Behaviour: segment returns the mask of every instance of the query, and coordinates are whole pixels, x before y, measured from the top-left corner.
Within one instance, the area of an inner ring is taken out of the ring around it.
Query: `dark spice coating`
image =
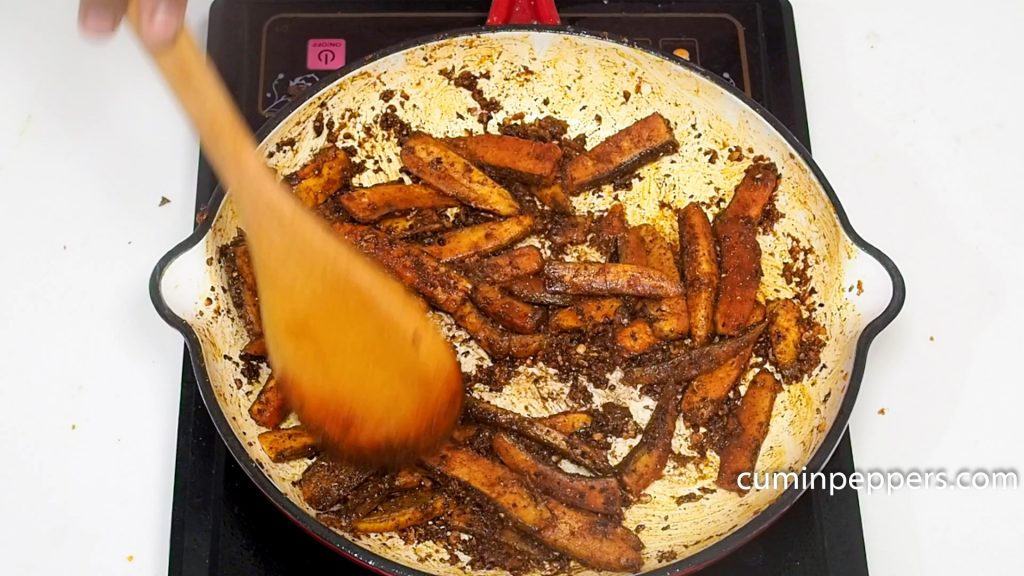
[[[331,505],[332,510],[318,514],[318,519],[330,526],[340,530],[349,530],[351,520],[370,514],[375,509],[393,492],[395,485],[395,475],[381,472],[374,472],[360,483],[342,493],[341,497]],[[323,502],[333,499],[333,494],[328,494]]]
[[[350,221],[352,220],[348,213],[338,200],[342,193],[335,193],[316,208],[316,213],[329,223],[340,221]]]
[[[426,460],[428,466],[469,486],[498,506],[508,519],[529,532],[546,545],[575,559],[583,564],[596,569],[619,571],[636,571],[642,564],[642,544],[636,535],[613,520],[580,510],[569,508],[552,498],[536,496],[520,476],[500,464],[466,449],[447,447],[441,453]]]
[[[481,569],[501,568],[514,574],[525,574],[535,570],[542,574],[568,572],[568,560],[538,542],[534,538],[506,525],[498,512],[492,510],[484,504],[468,497],[457,500],[461,503],[442,522],[453,531],[472,536],[470,541],[458,539],[452,548],[471,556],[471,566]],[[441,541],[449,544],[453,539],[449,537]]]
[[[626,492],[635,498],[640,496],[648,486],[661,477],[672,450],[672,443],[679,414],[679,394],[682,387],[681,380],[676,380],[663,387],[658,401],[639,443],[633,447],[627,455],[617,466],[619,477]]]
[[[313,126],[314,134],[317,138],[322,135],[324,128],[324,116],[323,111],[321,108],[314,119]]]
[[[627,231],[629,227],[625,214],[625,209],[621,203],[616,203],[611,206],[598,223],[598,233],[603,236],[610,238],[616,238]]]
[[[779,177],[774,164],[756,157],[713,228],[700,206],[689,207],[703,218],[709,243],[687,242],[681,216],[679,249],[650,225],[629,226],[621,203],[604,213],[573,215],[565,180],[537,184],[584,162],[608,141],[587,153],[583,136],[568,138],[568,124],[551,116],[526,123],[520,114],[508,117],[499,128],[502,135],[486,134],[436,141],[509,195],[520,215],[533,219],[532,230],[552,248],[548,267],[581,244],[594,248],[609,262],[647,267],[679,287],[677,297],[649,296],[639,290],[608,298],[587,298],[596,284],[599,294],[617,281],[569,276],[586,287],[581,293],[558,293],[545,286],[545,257],[530,245],[485,258],[482,253],[504,249],[520,239],[478,251],[477,234],[467,255],[444,264],[427,252],[440,254],[471,226],[486,230],[503,222],[483,205],[496,199],[487,186],[474,207],[422,184],[393,184],[396,193],[383,201],[351,205],[363,191],[332,191],[321,157],[288,178],[290,185],[327,198],[316,209],[363,250],[452,318],[490,355],[492,364],[466,376],[467,383],[500,392],[526,362],[540,362],[568,379],[568,405],[590,410],[593,397],[588,387],[612,387],[605,377],[619,367],[627,372],[622,382],[660,400],[645,430],[637,425],[627,407],[607,402],[598,411],[565,413],[552,418],[527,418],[489,406],[470,415],[453,439],[459,449],[497,465],[499,457],[530,493],[534,503],[558,521],[528,534],[502,520],[508,516],[488,495],[451,481],[451,476],[432,467],[430,480],[414,473],[361,471],[353,477],[324,478],[343,487],[326,495],[302,492],[305,500],[320,511],[324,523],[342,530],[394,531],[407,542],[433,540],[449,550],[470,555],[470,568],[569,572],[567,556],[604,570],[639,570],[639,540],[612,518],[622,515],[619,481],[635,497],[661,475],[669,458],[678,413],[692,426],[705,425],[688,442],[698,452],[710,448],[722,455],[724,479],[730,474],[727,449],[739,450],[741,405],[758,403],[758,393],[743,397],[734,385],[751,366],[751,349],[756,345],[759,367],[768,357],[787,383],[799,380],[818,368],[825,334],[810,314],[785,328],[783,345],[777,319],[756,301],[743,326],[758,324],[709,346],[718,287],[712,283],[707,340],[677,341],[689,332],[688,290],[691,279],[685,257],[688,248],[702,248],[713,266],[720,264],[715,234],[747,218],[757,229],[768,230],[779,215],[772,201]],[[260,439],[274,460],[315,454],[315,441],[299,428]],[[811,307],[807,251],[801,248],[784,272],[800,295],[786,305]],[[374,121],[410,151],[421,139],[390,104]],[[273,396],[272,380],[253,404],[255,421],[277,426],[287,411],[272,403],[256,407]],[[643,432],[643,439],[615,469],[608,465],[607,452],[614,438],[633,438]],[[428,159],[425,166],[467,185],[465,177],[443,152]],[[606,477],[569,475],[553,464],[563,457]],[[650,130],[616,135],[627,149],[658,131],[653,114]],[[452,73],[452,82],[483,97],[473,73]],[[634,175],[627,169],[600,182],[628,188]],[[244,352],[257,361],[266,356],[259,335]],[[302,477],[324,474],[329,461],[322,455]],[[247,304],[234,298],[239,274],[232,270],[229,284],[237,311]],[[645,337],[626,346],[621,338],[633,333]],[[334,119],[320,120],[321,128],[335,132]],[[700,271],[718,282],[720,268]],[[774,337],[763,339],[766,315]],[[428,190],[427,202],[407,190]],[[478,117],[486,126],[490,114],[483,109]],[[352,224],[353,216],[375,227]],[[774,348],[788,350],[781,362]],[[469,141],[487,154],[472,152]],[[601,512],[602,518],[575,508]],[[341,152],[354,158],[354,147]]]
[[[759,232],[763,234],[770,234],[774,231],[775,226],[784,216],[777,206],[775,194],[765,207],[758,222]]]
[[[325,456],[321,456],[306,469],[296,484],[302,494],[303,500],[315,510],[322,511],[329,510],[339,503],[346,496],[371,476],[371,470],[342,463]]]
[[[757,238],[756,222],[746,217],[734,218],[716,219],[714,230],[719,250],[720,277],[715,312],[715,324],[717,332],[722,335],[734,335],[747,325],[748,320],[753,312],[762,277],[761,250]]]
[[[578,295],[613,295],[647,297],[667,297],[680,296],[682,292],[680,285],[673,282],[663,274],[651,268],[627,264],[554,261],[546,263],[544,272],[546,288],[550,291]]]
[[[723,488],[740,493],[746,493],[738,484],[738,477],[741,473],[753,471],[763,442],[768,432],[775,399],[783,388],[770,372],[762,370],[754,377],[731,419],[730,425],[733,430],[724,449],[720,453],[721,462],[717,482]]]
[[[627,529],[614,519],[569,507],[549,497],[543,503],[555,514],[555,521],[544,528],[537,536],[543,543],[591,568],[616,572],[637,572],[642,567],[643,561],[641,552],[645,546],[635,533]]]
[[[614,342],[614,334],[615,322],[588,328],[585,332],[573,332],[553,334],[547,334],[548,344],[536,359],[569,378],[570,390],[567,398],[573,407],[582,408],[591,403],[592,396],[587,384],[599,389],[608,387],[607,376],[623,365],[624,361]]]
[[[813,293],[814,288],[810,284],[810,278],[814,252],[812,248],[806,247],[794,238],[789,237],[792,243],[788,251],[789,259],[783,263],[782,275],[787,284],[798,290],[798,298],[802,301],[806,301]]]
[[[557,143],[566,137],[568,132],[568,123],[552,116],[546,116],[527,123],[522,121],[524,116],[520,114],[511,116],[502,121],[499,130],[501,134],[544,143]]]
[[[708,425],[712,419],[723,414],[725,407],[725,400],[746,370],[753,352],[753,345],[742,351],[713,370],[697,377],[687,388],[683,397],[682,408],[685,421],[690,425]]]
[[[625,214],[625,210],[619,202],[611,206],[608,210],[594,225],[594,236],[592,242],[593,247],[605,258],[610,261],[617,250],[617,239],[629,229]]]
[[[468,449],[449,445],[441,449],[438,454],[425,458],[424,462],[428,468],[450,477],[470,487],[498,507],[500,511],[521,525],[531,533],[535,533],[552,521],[552,514],[542,503],[540,498],[532,491],[526,480],[506,467]]]
[[[378,126],[387,133],[394,137],[400,145],[405,143],[406,139],[414,132],[411,126],[397,114],[397,108],[393,105],[389,105],[381,115],[378,121]]]
[[[441,141],[423,134],[414,134],[405,141],[401,153],[402,164],[413,174],[432,186],[470,206],[505,216],[516,215],[521,209],[509,192]]]
[[[680,237],[683,278],[686,285],[686,293],[690,330],[694,341],[698,346],[708,343],[714,331],[713,326],[715,299],[717,295],[719,276],[718,257],[713,232],[708,217],[698,204],[690,203],[678,214],[678,228]]]
[[[548,209],[535,193],[535,186],[526,184],[491,169],[484,169],[484,172],[509,191],[515,201],[519,204],[521,213],[530,215],[537,219],[541,227],[556,214]]]
[[[480,134],[452,139],[448,141],[452,148],[469,160],[487,169],[496,170],[497,174],[529,184],[546,184],[551,182],[562,159],[562,150],[557,144],[540,142],[504,135]]]
[[[690,327],[688,307],[685,296],[662,299],[647,300],[642,303],[641,308],[650,321],[653,332],[658,339],[669,341],[685,337],[689,332]]]
[[[463,228],[493,221],[496,219],[496,215],[483,211],[464,206],[458,210],[444,216],[449,220],[450,228]],[[436,238],[431,237],[422,239],[424,244],[429,244],[435,242]]]
[[[760,221],[771,198],[778,186],[780,177],[777,168],[774,163],[760,161],[752,163],[746,170],[744,177],[735,189],[734,195],[727,207],[718,215],[716,219],[730,219],[747,218],[755,222]]]
[[[674,282],[679,284],[681,290],[685,291],[679,271],[679,257],[674,245],[667,240],[650,223],[629,228],[628,232],[619,239],[628,238],[628,250],[633,251],[633,255],[624,255],[622,241],[619,246],[619,260],[625,262],[622,258],[628,257],[630,262],[640,262],[664,274]],[[640,309],[649,322],[653,335],[660,340],[675,340],[686,336],[689,332],[689,313],[685,295],[662,299],[647,299],[640,304]]]
[[[561,250],[571,245],[579,245],[587,242],[588,238],[592,232],[593,222],[590,217],[574,215],[551,216],[548,220],[547,237],[551,243],[553,250]]]
[[[638,227],[630,227],[625,233],[619,234],[616,240],[616,259],[618,263],[640,266],[649,266],[648,261],[648,257],[646,245]]]
[[[377,510],[366,515],[352,520],[349,525],[353,531],[359,533],[375,533],[400,531],[426,523],[439,517],[445,513],[449,505],[448,500],[445,495],[429,490],[419,490],[400,493],[395,497],[381,504]]]
[[[493,436],[493,449],[505,465],[528,478],[538,490],[568,505],[606,515],[617,516],[622,515],[622,500],[618,483],[614,478],[604,477],[590,477],[568,473],[534,455],[505,433],[500,433]]]
[[[633,418],[632,414],[628,407],[612,402],[605,402],[595,414],[593,423],[590,428],[593,432],[607,436],[626,439],[635,438],[642,430]]]
[[[384,219],[378,222],[377,227],[387,235],[397,239],[410,239],[428,234],[450,229],[451,222],[436,211],[428,210],[415,210],[408,214]]]
[[[621,354],[625,357],[632,357],[649,352],[661,342],[654,333],[653,329],[648,321],[643,319],[636,319],[616,331],[615,340]]]
[[[591,150],[571,160],[566,167],[566,184],[570,193],[577,193],[615,180],[664,155],[678,150],[678,143],[667,120],[659,114],[655,113],[638,121],[610,137]]]
[[[588,428],[593,425],[594,419],[593,415],[588,412],[582,411],[567,411],[545,417],[539,419],[542,424],[559,432],[567,436]]]
[[[506,328],[522,334],[532,334],[538,332],[546,317],[546,310],[523,302],[506,294],[500,289],[488,284],[477,284],[471,294],[471,298],[480,310]]]
[[[568,123],[552,116],[546,116],[530,122],[523,122],[523,115],[513,115],[503,120],[499,128],[499,134],[545,143],[557,143],[561,149],[563,156],[563,162],[578,156],[586,151],[586,141],[585,136],[581,134],[571,138],[567,137],[568,129]]]
[[[305,204],[310,207],[316,207],[320,205],[341,188],[348,183],[353,174],[355,167],[347,154],[339,148],[333,145],[328,145],[316,153],[307,164],[294,173],[289,175],[285,178],[288,183],[292,184],[295,195]]]
[[[534,356],[543,349],[547,341],[546,336],[537,334],[515,334],[495,325],[471,302],[467,302],[451,313],[455,322],[473,337],[480,346],[493,358],[500,358],[509,357],[522,359]]]
[[[533,246],[524,246],[488,258],[467,260],[460,268],[463,272],[475,280],[498,285],[526,276],[535,274],[543,269],[544,259],[539,249]]]
[[[799,303],[793,300],[780,300],[769,304],[769,314],[768,337],[771,347],[771,356],[774,364],[783,373],[790,371],[796,366],[799,356],[802,331],[801,320],[802,315]]]
[[[565,192],[564,187],[561,183],[557,181],[551,184],[535,186],[531,190],[535,197],[546,206],[556,212],[562,214],[573,214],[573,208],[571,201]]]
[[[453,207],[460,205],[457,200],[432,188],[418,184],[390,183],[364,188],[357,188],[339,196],[338,201],[347,212],[356,220],[363,223],[374,222],[391,213],[417,209],[433,209]]]
[[[570,406],[579,407],[589,406],[594,400],[593,394],[587,383],[581,375],[582,371],[576,370],[570,380],[570,386],[565,398],[570,402]],[[595,444],[584,438],[585,443],[599,450],[607,451],[610,446]]]
[[[445,262],[462,259],[467,257],[486,255],[508,247],[528,236],[535,227],[535,219],[529,215],[518,215],[510,218],[488,222],[447,232],[436,238],[434,243],[422,247],[426,252]]]
[[[608,463],[606,457],[595,450],[536,421],[472,397],[466,399],[465,413],[468,418],[518,433],[550,449],[597,474],[612,475],[613,469]]]
[[[564,307],[573,304],[574,299],[571,295],[549,292],[546,288],[544,278],[540,276],[527,276],[510,281],[503,286],[509,293],[526,302],[540,305]]]
[[[334,229],[351,242],[364,253],[379,262],[402,282],[422,295],[436,307],[446,312],[455,312],[467,299],[472,286],[470,282],[450,268],[443,265],[435,258],[416,247],[393,239],[370,227],[344,223],[334,223]]]
[[[802,318],[800,323],[801,331],[798,358],[796,364],[781,372],[786,383],[798,382],[812,375],[821,365],[821,353],[826,343],[826,333],[824,327],[812,318]]]
[[[284,394],[278,385],[275,377],[271,376],[261,390],[249,408],[249,414],[253,421],[265,428],[277,428],[287,416],[289,412]]]
[[[672,281],[678,283],[682,281],[679,270],[678,257],[672,244],[660,234],[654,226],[649,224],[643,224],[633,228],[643,244],[646,260],[646,265],[657,270],[669,277]]]
[[[622,299],[610,297],[608,298],[589,298],[576,302],[570,307],[561,309],[551,314],[548,329],[554,332],[591,331],[603,324],[614,321],[625,304]]]
[[[451,82],[455,86],[467,90],[480,109],[477,117],[479,122],[486,128],[494,112],[502,110],[500,102],[495,99],[486,97],[479,85],[479,79],[490,79],[490,72],[474,73],[466,69],[456,75],[454,66],[447,69],[441,69],[440,74]]]
[[[509,384],[515,375],[518,363],[508,359],[499,358],[492,361],[490,365],[477,367],[472,373],[464,374],[464,384],[468,390],[483,387],[493,392],[500,392]]]
[[[227,284],[232,302],[248,334],[252,339],[261,338],[263,334],[255,276],[247,246],[244,234],[240,231],[231,242],[220,247],[218,251],[221,264],[227,276]]]
[[[279,463],[314,456],[319,450],[319,440],[301,426],[296,426],[289,428],[271,430],[259,434],[258,439],[261,446],[272,462]]]
[[[671,359],[659,363],[625,368],[623,382],[638,386],[667,381],[673,379],[688,381],[715,369],[757,341],[765,328],[765,324],[761,323],[749,327],[735,337],[710,345],[677,352]]]

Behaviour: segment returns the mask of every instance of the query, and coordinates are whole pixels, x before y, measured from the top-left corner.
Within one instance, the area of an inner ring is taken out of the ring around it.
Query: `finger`
[[[91,36],[102,37],[110,35],[117,27],[125,13],[128,0],[81,0],[79,14],[79,25],[82,31]]]
[[[160,47],[169,43],[175,38],[182,28],[187,0],[139,0],[141,35],[143,41],[151,47]]]

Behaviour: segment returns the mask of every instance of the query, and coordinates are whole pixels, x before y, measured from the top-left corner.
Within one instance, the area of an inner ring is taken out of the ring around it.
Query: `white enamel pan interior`
[[[326,131],[314,129],[314,118],[321,112],[356,138],[338,143],[355,146],[369,167],[354,183],[365,186],[399,177],[397,144],[379,129],[366,134],[387,105],[379,95],[390,88],[398,115],[413,126],[435,135],[456,136],[481,127],[467,110],[476,106],[467,91],[453,86],[439,72],[447,68],[491,73],[479,86],[504,107],[494,119],[521,112],[529,120],[550,114],[569,122],[571,135],[583,133],[590,146],[654,111],[671,120],[681,145],[679,152],[642,169],[633,190],[617,193],[631,223],[649,222],[676,238],[673,208],[723,195],[728,199],[753,154],[768,156],[783,174],[776,203],[783,216],[772,235],[760,237],[766,273],[761,295],[767,299],[793,296],[781,273],[793,241],[810,250],[808,268],[819,306],[815,316],[829,333],[820,370],[803,383],[787,386],[776,402],[771,428],[757,464],[758,471],[820,470],[843,434],[858,389],[870,340],[899,313],[905,289],[893,262],[854,234],[836,196],[805,150],[769,113],[717,78],[696,67],[625,43],[565,29],[506,28],[462,31],[401,46],[342,71],[315,88],[263,130],[262,150],[275,150],[279,142],[292,138],[296,142],[268,160],[282,175],[296,170],[325,144]],[[153,274],[152,297],[162,315],[186,337],[202,395],[227,446],[255,482],[288,516],[325,544],[383,573],[469,574],[463,562],[450,563],[444,550],[429,543],[407,545],[394,535],[357,536],[335,532],[317,522],[293,485],[309,461],[272,464],[255,441],[260,430],[246,413],[260,386],[245,385],[236,363],[224,357],[235,357],[247,339],[223,289],[226,280],[216,261],[217,248],[232,239],[239,224],[230,197],[217,192],[204,225],[163,259]],[[730,552],[776,519],[799,495],[799,489],[754,491],[744,497],[713,488],[718,460],[713,456],[703,463],[669,463],[665,477],[649,489],[651,498],[626,510],[625,525],[631,529],[643,524],[644,573],[661,574],[692,571]],[[566,383],[541,371],[547,383],[541,390],[516,381],[499,394],[480,393],[481,397],[528,415],[542,415],[565,410]],[[625,385],[596,392],[595,403],[613,399],[628,405],[639,424],[644,425],[654,404]],[[574,204],[579,212],[605,210],[614,200],[608,188],[578,197]],[[728,162],[725,150],[734,144],[753,151],[741,162]],[[688,430],[680,425],[674,447],[686,455]],[[613,446],[612,461],[628,452],[630,441]],[[719,150],[719,161],[710,163],[704,149]],[[483,360],[474,348],[467,365]],[[691,501],[676,498],[688,494],[700,495]]]

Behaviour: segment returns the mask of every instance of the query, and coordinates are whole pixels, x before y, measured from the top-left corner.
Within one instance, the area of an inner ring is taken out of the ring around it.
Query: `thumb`
[[[139,4],[140,26],[140,34],[144,43],[151,47],[161,47],[173,41],[182,28],[187,0],[137,0]]]
[[[128,0],[81,0],[79,10],[79,25],[82,32],[89,36],[98,37],[109,36],[117,28],[125,13]]]

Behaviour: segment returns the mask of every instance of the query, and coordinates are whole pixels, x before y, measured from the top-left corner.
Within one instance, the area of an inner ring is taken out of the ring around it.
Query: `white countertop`
[[[7,85],[0,96],[0,405],[0,559],[7,574],[165,574],[166,570],[183,339],[159,319],[148,300],[147,281],[156,259],[190,232],[198,148],[169,94],[127,34],[106,45],[89,44],[76,36],[73,2],[6,1],[0,21],[0,71]],[[909,293],[903,313],[874,343],[851,428],[858,469],[1015,469],[1024,472],[1019,426],[1024,384],[1015,366],[1024,347],[1024,188],[1016,172],[1024,121],[1020,56],[1024,6],[1019,0],[977,0],[973,2],[794,0],[815,159],[833,182],[857,231],[896,260],[906,278]],[[964,491],[932,489],[860,496],[869,566],[874,574],[1023,573],[1024,488]],[[193,29],[205,34],[209,0],[193,0],[188,16]]]

